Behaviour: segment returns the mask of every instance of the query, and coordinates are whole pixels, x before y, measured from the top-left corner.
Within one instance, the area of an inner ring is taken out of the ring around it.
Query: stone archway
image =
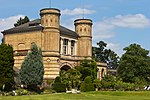
[[[60,70],[65,70],[66,71],[72,68],[72,65],[70,63],[66,62],[64,63],[62,63],[61,66]]]

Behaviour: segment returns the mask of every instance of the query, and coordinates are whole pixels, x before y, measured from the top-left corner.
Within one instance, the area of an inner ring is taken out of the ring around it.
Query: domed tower
[[[59,77],[60,66],[58,62],[59,62],[60,52],[60,28],[59,30],[60,22],[60,11],[59,9],[51,8],[47,8],[40,10],[41,22],[42,28],[43,26],[42,37],[42,52],[44,65],[45,71],[44,78],[47,79],[55,79],[58,75]]]
[[[91,59],[92,55],[92,20],[88,19],[78,19],[74,21],[75,28],[76,34],[77,32],[79,36],[78,41],[78,45],[77,54],[81,60],[86,58],[87,59]]]

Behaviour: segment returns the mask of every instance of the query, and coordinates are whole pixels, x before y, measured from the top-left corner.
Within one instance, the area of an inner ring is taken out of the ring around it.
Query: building
[[[44,77],[44,79],[53,79],[57,76],[59,75],[60,70],[67,70],[76,66],[80,63],[81,60],[86,59],[91,59],[92,53],[92,20],[88,19],[78,19],[74,21],[75,28],[75,32],[67,28],[60,25],[60,11],[59,9],[51,8],[47,8],[45,9],[40,10],[40,14],[41,18],[29,22],[13,28],[6,30],[2,32],[4,37],[4,43],[12,45],[14,49],[14,58],[15,60],[14,65],[14,69],[20,69],[22,63],[24,59],[24,58],[30,50],[31,45],[32,43],[36,43],[42,50],[43,60],[45,72]],[[98,63],[99,72],[98,73],[98,78],[101,79],[101,77],[105,74],[106,74],[107,65],[104,63]]]

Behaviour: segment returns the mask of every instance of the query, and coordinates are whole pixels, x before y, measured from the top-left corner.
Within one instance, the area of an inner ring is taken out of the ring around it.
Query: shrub
[[[55,83],[52,85],[52,89],[56,91],[57,92],[66,92],[66,88],[65,84],[61,83]]]
[[[52,85],[52,89],[56,91],[57,92],[65,92],[66,90],[66,85],[62,83],[61,84],[61,80],[60,77],[56,77],[56,78],[53,84]]]
[[[115,78],[113,76],[107,75],[101,80],[102,88],[107,90],[108,89],[114,89],[115,82]]]
[[[126,83],[120,80],[115,83],[115,88],[116,90],[127,91],[131,91],[135,90],[135,85],[132,83]]]
[[[87,76],[84,81],[81,85],[80,89],[82,92],[93,91],[95,90],[94,85],[92,82],[92,80],[90,76]]]

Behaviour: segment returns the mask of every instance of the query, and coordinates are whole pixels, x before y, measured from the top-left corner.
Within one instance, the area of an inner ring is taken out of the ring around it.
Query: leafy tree
[[[142,80],[148,82],[150,81],[149,79],[150,75],[150,57],[148,56],[149,52],[148,50],[143,49],[140,45],[136,44],[131,44],[131,45],[125,48],[124,49],[125,53],[122,55],[119,66],[117,70],[117,73],[119,77],[121,77],[124,82],[129,82],[134,83],[138,80]]]
[[[13,25],[16,27],[21,25],[30,21],[28,17],[26,16],[23,18],[20,17],[19,21],[18,19],[17,22]]]
[[[93,81],[95,79],[97,78],[97,70],[98,72],[96,61],[92,60],[84,60],[80,62],[80,66],[77,66],[76,69],[80,71],[79,72],[83,75],[81,77],[81,81],[83,81],[87,76],[91,76]]]
[[[76,88],[77,89],[80,83],[81,73],[76,69],[72,68],[72,69],[67,70],[69,71],[64,71],[62,70],[60,74],[61,78],[62,78],[62,82],[65,83],[68,88],[71,87],[72,88]]]
[[[15,82],[14,81],[14,72],[13,68],[14,64],[13,51],[13,50],[12,46],[4,44],[1,44],[0,47],[0,90],[8,91],[12,90],[13,87]]]
[[[113,51],[109,49],[106,49],[107,45],[108,44],[102,41],[100,41],[97,43],[98,47],[93,47],[92,54],[93,54],[93,58],[97,61],[103,62],[107,63],[108,67],[109,68],[116,69],[118,65],[119,60],[119,56]]]
[[[42,53],[41,49],[38,48],[36,44],[32,44],[31,48],[31,52],[28,53],[27,57],[25,57],[25,59],[21,66],[20,73],[19,72],[20,79],[22,84],[27,85],[29,89],[34,91],[35,88],[36,90],[37,86],[37,85],[41,85],[41,84],[43,80],[44,70],[42,58]]]

